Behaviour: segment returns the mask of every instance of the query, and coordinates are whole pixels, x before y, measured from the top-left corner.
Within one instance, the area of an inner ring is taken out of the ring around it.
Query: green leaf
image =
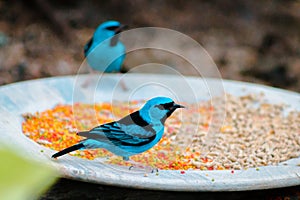
[[[38,163],[34,161],[28,160],[21,157],[14,152],[7,149],[0,149],[0,200],[29,200],[38,198],[39,194],[40,195],[47,190],[46,189],[52,185],[56,179],[55,175],[55,171],[51,168],[45,165]]]

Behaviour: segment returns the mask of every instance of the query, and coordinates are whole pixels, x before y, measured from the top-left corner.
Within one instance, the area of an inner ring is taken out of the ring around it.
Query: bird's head
[[[177,104],[170,98],[166,97],[155,97],[146,102],[146,104],[142,107],[140,111],[140,115],[143,119],[149,123],[157,122],[160,121],[163,125],[165,121],[177,108],[184,108],[184,106]]]
[[[127,28],[127,25],[124,25],[117,21],[106,21],[98,26],[94,34],[93,39],[94,40],[98,42],[101,42],[109,38],[111,38],[110,44],[111,46],[115,46],[118,42],[118,33],[122,32],[123,30]]]

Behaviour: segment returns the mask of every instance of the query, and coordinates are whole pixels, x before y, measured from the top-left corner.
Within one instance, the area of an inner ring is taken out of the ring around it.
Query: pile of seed
[[[120,118],[140,108],[145,102],[133,101],[128,103],[122,102],[118,102],[113,105],[109,103],[86,104],[82,103],[76,103],[73,105],[56,105],[54,108],[46,110],[42,112],[30,113],[24,113],[23,116],[24,120],[22,124],[23,133],[29,138],[33,140],[39,144],[52,149],[58,151],[73,145],[86,138],[76,135],[77,132],[91,129],[100,124],[107,123]],[[184,169],[197,168],[190,163],[183,162],[183,157],[189,160],[189,156],[184,156],[182,152],[171,139],[175,134],[174,129],[175,125],[169,124],[166,128],[166,133],[159,143],[149,150],[143,153],[130,157],[134,161],[140,163],[145,166],[152,166],[161,169]],[[70,155],[92,160],[96,158],[104,158],[109,163],[113,164],[131,166],[131,163],[123,161],[121,157],[115,155],[104,149],[94,149],[92,150],[82,150],[71,152]],[[174,124],[180,124],[179,118],[174,117],[171,122]],[[196,152],[192,155],[199,156],[199,152]]]
[[[161,141],[151,149],[143,153],[131,157],[131,159],[144,165],[149,165],[161,169],[182,170],[193,169],[208,170],[241,169],[270,165],[275,165],[286,160],[300,156],[300,112],[295,112],[284,113],[286,106],[266,103],[262,95],[250,95],[238,97],[226,95],[225,118],[223,123],[213,132],[209,131],[213,121],[213,114],[218,108],[211,106],[211,101],[189,104],[182,102],[189,109],[182,109],[175,112],[166,122],[165,134]],[[120,118],[138,109],[144,102],[121,102],[111,105],[107,103],[100,103],[93,105],[78,103],[71,105],[58,105],[51,109],[41,112],[24,114],[23,133],[28,137],[42,145],[58,151],[76,143],[84,138],[76,135],[76,131],[88,130],[100,124],[109,122]],[[88,159],[94,159],[100,157],[106,157],[109,163],[120,165],[131,165],[104,149],[74,151],[70,154]]]
[[[213,134],[213,140],[208,145],[206,141],[207,137],[207,132],[203,131],[199,131],[194,135],[190,141],[190,147],[193,151],[202,152],[202,157],[192,159],[191,162],[199,168],[209,168],[213,167],[215,169],[220,166],[232,169],[246,169],[252,167],[256,167],[270,165],[275,165],[281,162],[300,156],[300,112],[293,112],[285,113],[285,104],[277,105],[266,103],[261,95],[250,95],[238,97],[227,95],[226,102],[226,117],[224,125],[221,127],[219,132],[208,134]],[[206,158],[212,162],[203,163],[201,158]]]

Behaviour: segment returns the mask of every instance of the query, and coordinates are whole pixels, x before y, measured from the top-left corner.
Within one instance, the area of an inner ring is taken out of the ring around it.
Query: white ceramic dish
[[[49,164],[56,168],[62,176],[75,179],[104,184],[127,187],[160,190],[185,191],[234,191],[249,190],[273,188],[300,185],[300,175],[299,158],[286,161],[284,165],[260,167],[259,169],[237,170],[232,174],[230,170],[216,171],[198,171],[190,170],[182,174],[178,171],[161,170],[158,175],[149,173],[147,178],[140,173],[126,173],[123,168],[118,169],[98,161],[91,161],[67,155],[55,161],[49,158],[55,151],[44,147],[27,138],[22,132],[21,127],[22,119],[21,114],[28,112],[42,111],[51,108],[59,103],[85,102],[106,101],[113,99],[123,100],[144,99],[158,95],[166,95],[174,97],[182,101],[192,101],[208,99],[211,92],[208,88],[218,87],[218,91],[223,91],[235,95],[241,95],[251,93],[265,93],[266,100],[276,103],[284,103],[290,105],[290,109],[300,110],[300,95],[296,93],[259,85],[234,81],[222,81],[211,79],[202,79],[194,77],[181,77],[168,75],[140,74],[130,74],[123,77],[119,75],[104,75],[97,87],[82,88],[83,82],[87,79],[91,79],[90,75],[58,77],[21,82],[0,87],[0,142],[14,148],[24,156],[38,160]],[[129,89],[125,91],[116,86],[121,78]]]

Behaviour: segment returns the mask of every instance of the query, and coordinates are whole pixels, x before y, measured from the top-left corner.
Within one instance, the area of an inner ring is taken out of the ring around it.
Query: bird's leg
[[[83,88],[87,88],[91,83],[91,79],[87,78],[89,79],[85,80],[83,84],[81,85]]]
[[[128,88],[125,83],[123,79],[122,78],[119,82],[120,85],[123,91],[128,91]],[[122,73],[117,73],[120,75],[124,74],[121,72]]]
[[[128,89],[124,81],[125,80],[120,80],[120,85],[123,91],[128,91]]]
[[[84,80],[84,82],[81,86],[84,88],[86,88],[90,86],[92,86],[93,83],[95,83],[92,78],[97,72],[90,67],[88,67],[88,76],[86,80]]]
[[[148,173],[151,173],[158,172],[158,169],[157,168],[153,168],[153,167],[142,164],[143,163],[136,162],[132,160],[128,160],[127,162],[128,162],[132,165],[129,168],[129,170],[133,170],[144,171]]]
[[[129,72],[128,67],[124,66],[126,65],[124,63],[120,70],[120,74],[124,74],[128,72],[128,70]],[[121,87],[123,90],[124,91],[128,91],[128,88],[123,80],[121,80],[120,83]]]

